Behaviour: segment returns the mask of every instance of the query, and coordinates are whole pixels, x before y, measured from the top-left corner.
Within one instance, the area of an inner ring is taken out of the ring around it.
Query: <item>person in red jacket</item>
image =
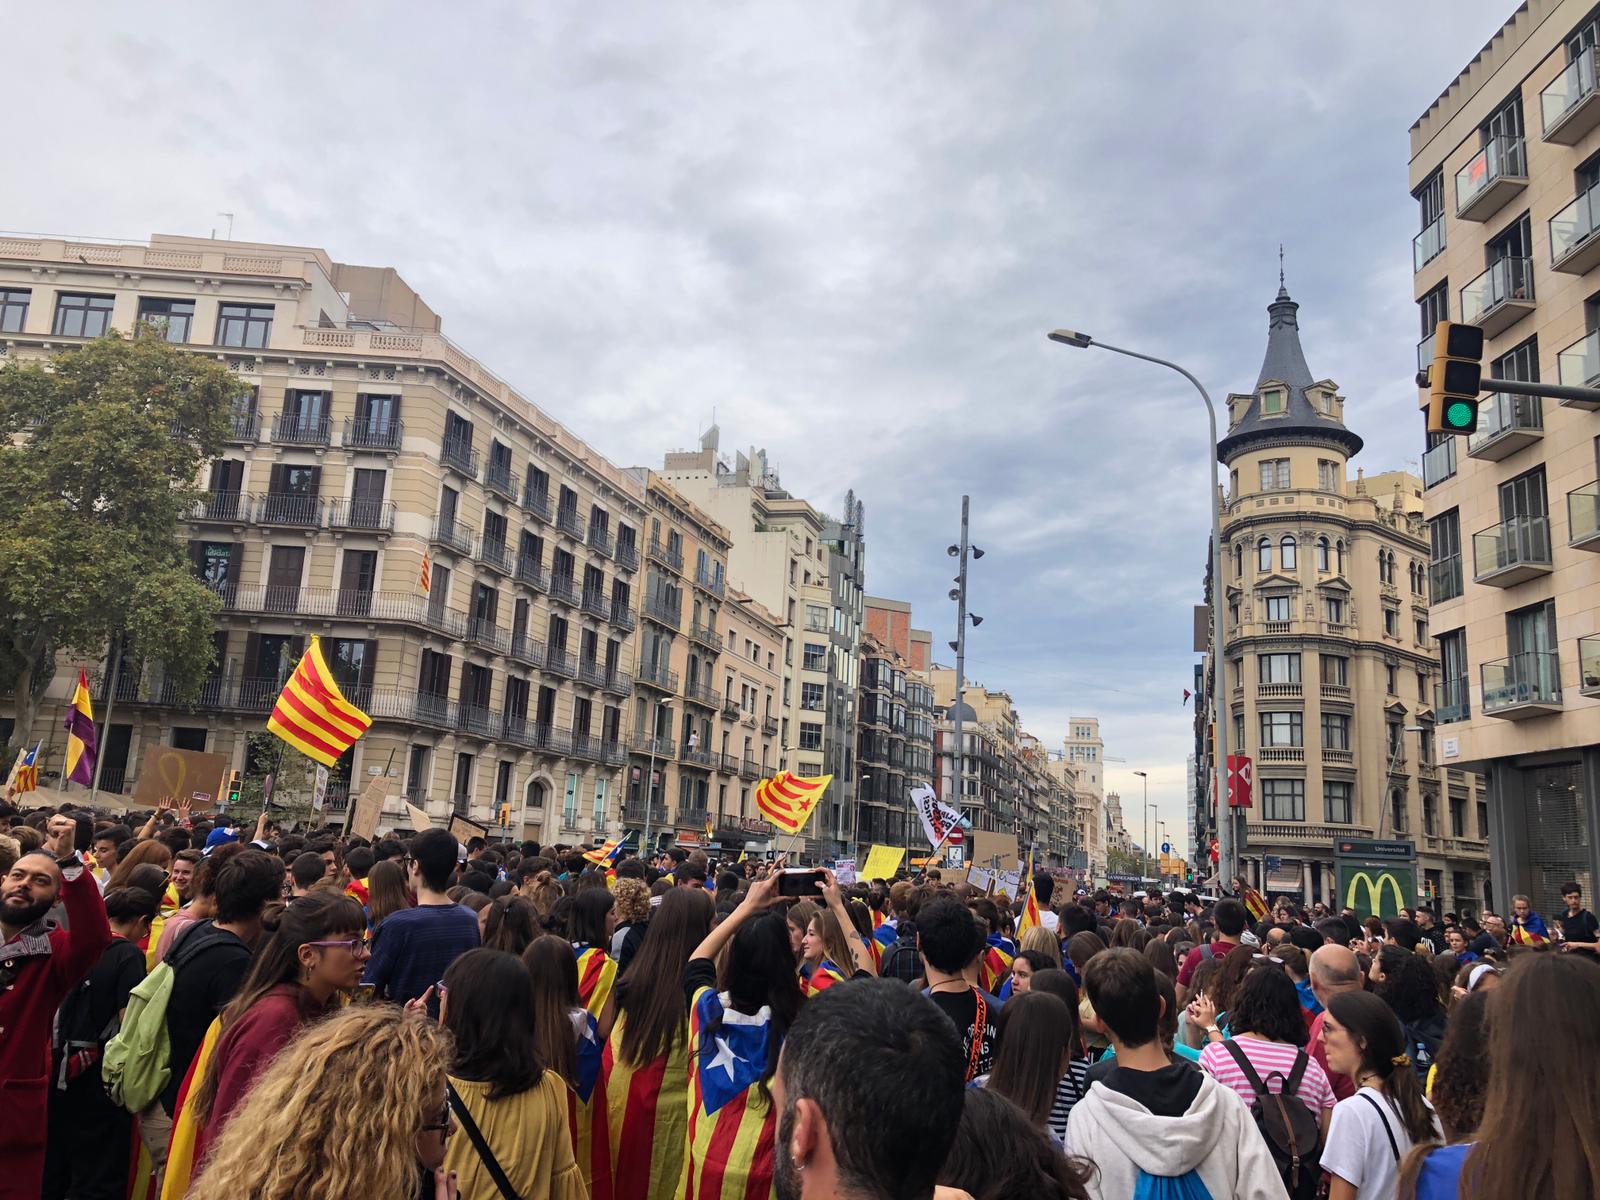
[[[52,1021],[63,1000],[96,963],[112,936],[98,886],[74,847],[76,823],[71,816],[56,815],[49,818],[44,850],[20,857],[0,883],[0,1164],[0,1200],[33,1200],[40,1194],[45,1157]],[[67,928],[56,927],[45,918],[59,900],[65,907]]]

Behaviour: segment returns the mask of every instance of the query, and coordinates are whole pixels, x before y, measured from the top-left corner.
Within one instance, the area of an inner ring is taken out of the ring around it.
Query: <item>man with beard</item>
[[[926,1200],[934,1194],[934,1184],[960,1122],[963,1100],[963,1064],[960,1039],[953,1024],[932,1002],[895,980],[850,981],[827,989],[805,1002],[786,1038],[770,1093],[779,1115],[775,1146],[775,1189],[778,1200]]]
[[[64,999],[94,965],[111,941],[111,932],[97,883],[74,848],[76,824],[71,816],[50,816],[43,850],[19,857],[0,885],[0,1092],[6,1099],[4,1118],[0,1122],[0,1161],[6,1164],[0,1179],[0,1198],[34,1198],[40,1194],[46,1143],[52,1019]],[[58,901],[64,904],[69,929],[55,928],[45,918]]]

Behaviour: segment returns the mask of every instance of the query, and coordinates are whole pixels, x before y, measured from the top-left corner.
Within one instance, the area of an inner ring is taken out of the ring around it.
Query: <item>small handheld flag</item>
[[[25,752],[20,758],[14,772],[13,789],[17,795],[38,790],[39,764],[42,757],[42,738],[34,748]]]
[[[1016,927],[1018,938],[1028,929],[1041,926],[1042,922],[1037,899],[1033,885],[1034,863],[1034,851],[1030,845],[1027,856],[1021,887],[1026,898],[1024,908]]]
[[[772,824],[789,834],[797,834],[804,825],[833,778],[831,774],[812,778],[799,777],[788,771],[780,771],[777,775],[757,785],[755,797],[758,808]]]
[[[331,767],[371,726],[371,718],[345,698],[331,674],[321,651],[319,637],[312,635],[308,648],[280,694],[266,727],[288,744],[321,764]]]

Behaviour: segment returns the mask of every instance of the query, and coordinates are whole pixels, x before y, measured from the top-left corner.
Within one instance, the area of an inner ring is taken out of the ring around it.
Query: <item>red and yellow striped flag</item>
[[[423,594],[429,594],[431,589],[431,560],[428,552],[424,551],[421,563],[419,583]]]
[[[331,767],[371,726],[371,718],[345,698],[331,674],[321,651],[319,638],[313,634],[308,648],[280,694],[266,727],[288,744],[319,763]]]
[[[1033,885],[1034,863],[1033,848],[1029,848],[1021,886],[1025,901],[1024,908],[1016,927],[1019,944],[1022,936],[1029,928],[1039,927],[1042,923],[1038,904]]]
[[[809,778],[799,777],[788,771],[780,771],[776,776],[759,784],[755,790],[755,797],[758,808],[769,821],[786,833],[795,834],[803,827],[832,779],[832,775]]]
[[[1269,910],[1267,902],[1260,892],[1254,888],[1246,885],[1240,898],[1244,904],[1252,920],[1259,922],[1267,917]]]
[[[600,948],[590,946],[578,949],[577,954],[580,1002],[586,1011],[598,1019],[611,995],[616,978],[617,964]]]
[[[773,1195],[776,1112],[758,1085],[770,1053],[770,1011],[764,1008],[755,1017],[724,1008],[715,990],[702,986],[691,1006],[691,1052],[688,1143],[683,1184],[678,1194],[692,1200],[766,1200]]]
[[[686,1020],[670,1051],[636,1067],[625,1060],[620,1049],[626,1016],[618,1019],[602,1056],[602,1081],[607,1107],[607,1124],[614,1200],[676,1200],[685,1169],[688,1123],[689,1040]]]

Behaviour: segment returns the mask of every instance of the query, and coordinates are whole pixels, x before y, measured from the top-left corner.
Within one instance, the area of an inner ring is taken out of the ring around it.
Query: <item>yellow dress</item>
[[[556,1072],[545,1070],[538,1084],[524,1092],[497,1100],[488,1100],[489,1084],[449,1078],[521,1200],[588,1200],[588,1191],[574,1157],[568,1123],[567,1084]],[[501,1200],[501,1194],[464,1129],[448,1140],[444,1167],[458,1174],[460,1200]]]

